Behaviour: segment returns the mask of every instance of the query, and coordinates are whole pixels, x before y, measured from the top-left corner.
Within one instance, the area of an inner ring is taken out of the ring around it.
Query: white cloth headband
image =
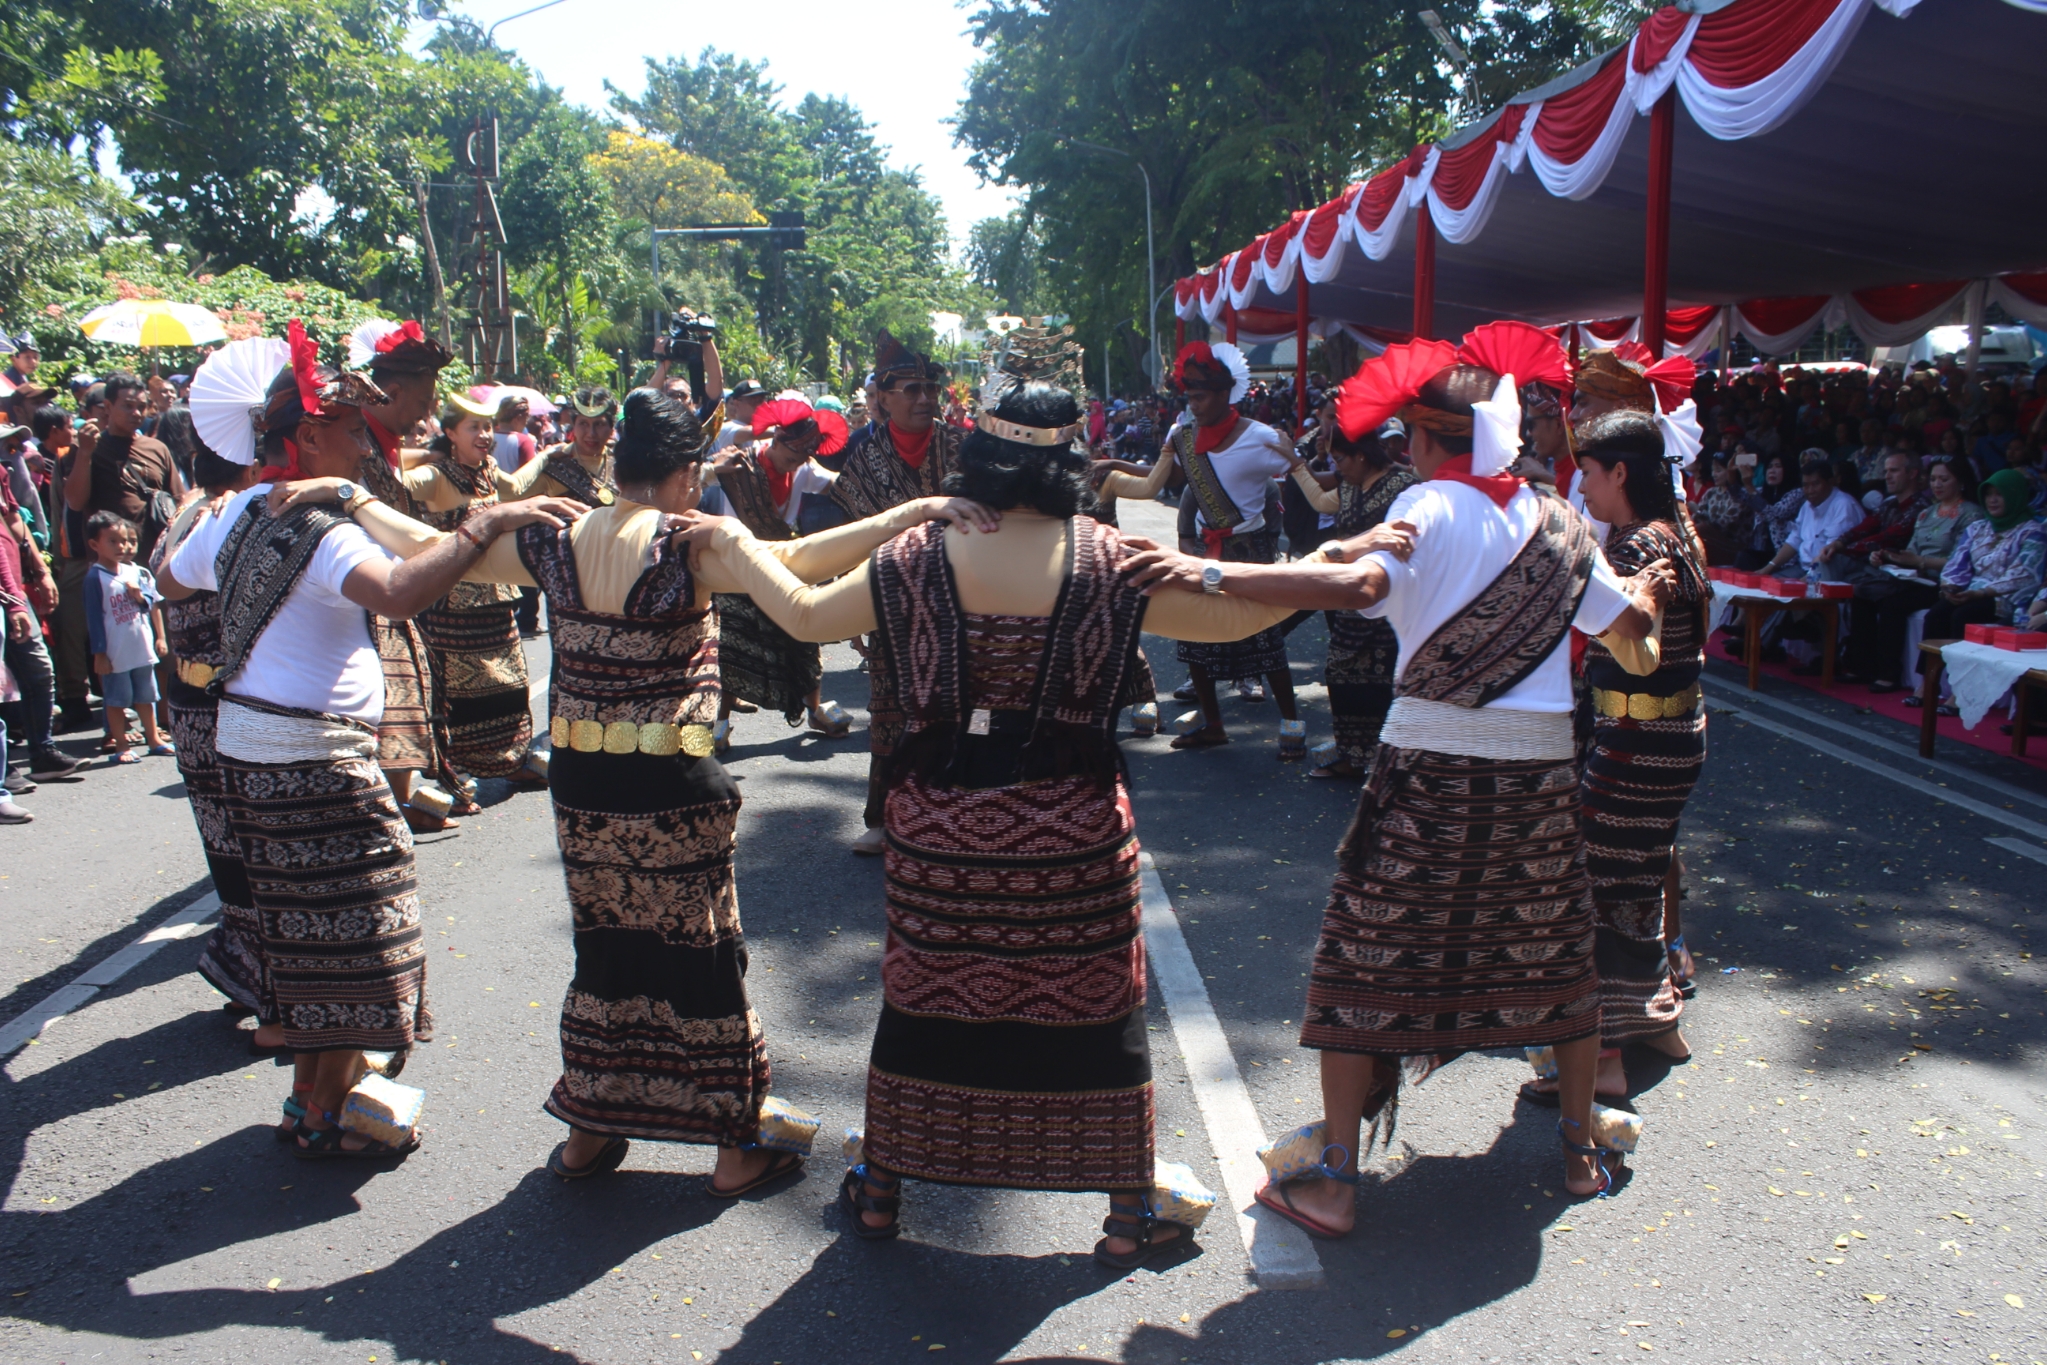
[[[1504,473],[1511,469],[1520,452],[1521,403],[1515,378],[1510,374],[1501,377],[1491,398],[1473,404],[1472,473],[1478,477],[1488,477]]]

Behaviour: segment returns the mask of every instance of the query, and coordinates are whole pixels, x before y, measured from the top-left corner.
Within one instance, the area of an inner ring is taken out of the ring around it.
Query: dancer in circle
[[[513,490],[508,501],[537,495],[567,497],[593,507],[611,504],[616,495],[616,481],[609,447],[615,431],[619,402],[609,389],[599,386],[580,387],[571,395],[567,411],[571,414],[570,441],[542,453],[540,458],[526,462],[512,477]]]
[[[1152,1213],[1154,1103],[1148,1054],[1136,834],[1113,731],[1141,629],[1175,639],[1218,643],[1250,636],[1288,614],[1220,595],[1172,593],[1148,599],[1122,572],[1135,547],[1092,518],[1079,405],[1068,391],[1033,382],[984,407],[961,449],[956,492],[1003,513],[1000,533],[985,537],[920,526],[878,548],[870,561],[823,588],[805,588],[734,522],[712,524],[702,560],[734,575],[759,606],[796,638],[823,641],[869,631],[906,722],[885,789],[888,931],[882,960],[883,1005],[870,1059],[862,1162],[846,1176],[841,1201],[855,1235],[873,1240],[897,1235],[903,1178],[1006,1188],[1107,1192],[1111,1203],[1097,1259],[1127,1269],[1187,1232]]]
[[[1636,595],[1612,573],[1579,515],[1508,473],[1521,447],[1516,368],[1529,369],[1548,336],[1528,327],[1524,332],[1479,330],[1460,348],[1438,340],[1398,344],[1365,364],[1339,391],[1338,420],[1353,441],[1398,415],[1412,436],[1417,483],[1394,502],[1387,527],[1413,530],[1412,558],[1369,552],[1333,585],[1324,564],[1223,565],[1221,589],[1280,607],[1365,610],[1392,623],[1400,643],[1395,694],[1355,819],[1345,838],[1313,965],[1301,1045],[1320,1050],[1326,1146],[1318,1175],[1266,1185],[1258,1200],[1318,1236],[1342,1236],[1354,1226],[1360,1131],[1396,1103],[1404,1069],[1422,1077],[1463,1051],[1550,1045],[1558,1062],[1567,1190],[1585,1196],[1610,1181],[1590,1124],[1600,1022],[1592,902],[1586,876],[1570,671],[1569,629],[1636,640],[1650,633],[1669,585],[1668,566],[1652,563],[1635,576]],[[1139,557],[1137,573],[1183,589],[1201,586],[1209,565],[1159,550]],[[1321,556],[1356,561],[1355,546],[1335,541]]]

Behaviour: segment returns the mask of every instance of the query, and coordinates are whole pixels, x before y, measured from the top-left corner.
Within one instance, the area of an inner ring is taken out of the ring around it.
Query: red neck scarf
[[[764,454],[759,459],[759,463],[767,478],[772,500],[777,509],[786,512],[796,470],[792,469],[786,473],[781,472],[772,460]],[[918,463],[921,464],[922,454],[920,450]]]
[[[1446,459],[1431,478],[1460,483],[1483,492],[1502,510],[1522,486],[1522,479],[1510,473],[1487,476],[1477,476],[1472,473],[1472,456],[1468,454]]]
[[[1228,437],[1235,431],[1238,415],[1233,408],[1222,421],[1212,425],[1197,425],[1195,432],[1194,449],[1197,454],[1206,455],[1226,444]]]
[[[365,412],[365,422],[368,430],[393,472],[400,470],[400,443],[398,437],[386,430],[374,416]]]
[[[297,481],[304,478],[299,466],[300,452],[296,442],[288,438],[283,442],[288,460],[285,465],[267,465],[260,471],[259,482],[276,483]]]
[[[911,468],[920,470],[927,455],[934,427],[915,434],[907,432],[890,421],[888,425],[892,443],[896,451]]]

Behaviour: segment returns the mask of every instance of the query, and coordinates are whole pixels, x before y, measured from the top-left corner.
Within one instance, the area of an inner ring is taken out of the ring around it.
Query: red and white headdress
[[[760,404],[756,409],[750,426],[755,438],[765,438],[778,429],[795,426],[806,421],[815,422],[820,434],[819,444],[813,456],[831,456],[843,449],[850,435],[850,429],[843,415],[828,409],[817,409],[804,399],[784,397]]]
[[[1174,385],[1182,390],[1195,389],[1226,390],[1231,404],[1242,401],[1250,380],[1248,362],[1240,349],[1232,344],[1197,341],[1185,344],[1176,357],[1173,373]]]

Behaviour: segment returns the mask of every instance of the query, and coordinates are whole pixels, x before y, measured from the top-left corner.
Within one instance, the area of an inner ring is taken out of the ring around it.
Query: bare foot
[[[1681,1031],[1681,1027],[1674,1027],[1667,1032],[1640,1040],[1645,1045],[1678,1061],[1688,1060],[1691,1056],[1691,1050]]]
[[[750,1150],[720,1146],[711,1180],[714,1189],[733,1190],[744,1186],[764,1174],[777,1156],[771,1149],[757,1148]]]
[[[1199,729],[1180,735],[1172,740],[1170,747],[1179,750],[1221,746],[1230,742],[1226,733],[1219,727],[1205,726]]]
[[[1595,1195],[1605,1187],[1606,1180],[1599,1166],[1600,1158],[1567,1153],[1565,1187],[1570,1194],[1580,1197]]]
[[[605,1150],[613,1139],[610,1135],[572,1128],[570,1137],[565,1144],[562,1159],[564,1165],[577,1169],[587,1166]]]
[[[1621,1057],[1617,1054],[1611,1056],[1601,1055],[1595,1082],[1595,1095],[1611,1097],[1626,1097],[1629,1088]]]
[[[257,1046],[264,1048],[279,1048],[285,1045],[285,1035],[281,1022],[260,1024],[251,1037]]]
[[[1341,1181],[1312,1177],[1286,1182],[1284,1193],[1295,1209],[1336,1234],[1346,1233],[1354,1227],[1356,1220],[1356,1186]]]
[[[1109,1234],[1103,1240],[1103,1247],[1109,1253],[1120,1258],[1137,1250],[1139,1245],[1135,1238]],[[1182,1234],[1181,1226],[1168,1222],[1159,1222],[1153,1226],[1150,1244],[1155,1247],[1162,1246],[1178,1239]],[[1111,1200],[1109,1220],[1120,1226],[1134,1226],[1141,1215],[1134,1206],[1119,1206]]]

